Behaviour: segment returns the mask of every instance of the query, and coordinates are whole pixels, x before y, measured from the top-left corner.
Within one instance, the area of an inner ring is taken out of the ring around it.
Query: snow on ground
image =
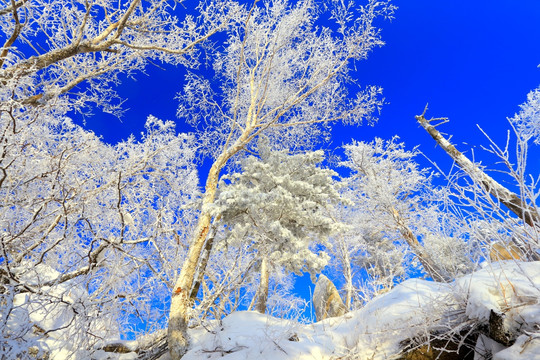
[[[493,360],[536,360],[540,359],[540,334],[536,334],[535,336],[525,335],[521,335],[516,341],[514,345],[499,352],[494,355]]]
[[[413,279],[403,283],[390,292],[377,298],[362,309],[349,313],[342,317],[329,319],[313,324],[305,325],[284,319],[278,319],[254,312],[239,312],[231,314],[208,330],[199,330],[193,334],[194,347],[183,359],[225,359],[229,360],[252,359],[327,359],[354,353],[370,359],[385,358],[398,352],[400,342],[421,332],[436,313],[437,319],[442,315],[440,303],[445,304],[451,295],[451,286],[417,279]]]
[[[479,350],[495,353],[494,359],[507,360],[540,359],[540,262],[524,263],[508,261],[488,265],[478,272],[459,279],[451,284],[443,284],[417,279],[411,279],[397,286],[389,292],[374,299],[363,308],[340,317],[307,325],[284,319],[279,319],[253,312],[236,312],[220,321],[192,331],[193,346],[183,360],[216,359],[233,360],[256,359],[328,359],[352,355],[357,359],[387,359],[399,353],[400,342],[436,329],[441,325],[449,312],[461,310],[468,318],[484,323],[488,321],[491,310],[504,313],[505,321],[509,328],[522,334],[510,348],[499,345],[477,346]]]

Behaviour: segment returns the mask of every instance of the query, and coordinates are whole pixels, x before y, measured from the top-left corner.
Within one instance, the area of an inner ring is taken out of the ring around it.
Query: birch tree
[[[186,135],[176,135],[172,124],[150,117],[142,140],[129,139],[113,147],[105,144],[94,135],[71,123],[69,119],[49,119],[42,123],[20,124],[2,116],[0,143],[3,175],[0,182],[0,235],[1,257],[0,276],[1,340],[3,354],[10,358],[26,358],[30,352],[46,356],[80,357],[87,358],[107,345],[107,339],[116,339],[130,330],[132,322],[153,323],[147,330],[156,330],[165,323],[165,314],[153,305],[157,294],[168,294],[175,271],[175,264],[180,264],[185,254],[182,250],[196,214],[198,178],[194,162],[194,139]]]
[[[94,105],[118,116],[122,113],[121,100],[114,90],[121,74],[132,76],[154,62],[160,62],[191,67],[197,65],[199,45],[234,21],[238,7],[232,2],[207,2],[187,13],[178,1],[156,0],[106,1],[11,0],[0,3],[0,29],[5,35],[0,53],[0,132],[1,140],[0,175],[2,251],[2,335],[8,345],[5,349],[13,358],[27,355],[30,347],[42,352],[44,339],[53,339],[86,357],[103,341],[99,338],[116,337],[136,312],[142,320],[151,314],[162,319],[144,300],[149,289],[164,293],[171,291],[168,281],[184,254],[182,236],[189,234],[191,210],[180,208],[191,201],[184,191],[196,197],[196,173],[193,168],[193,139],[185,136],[175,137],[171,124],[151,120],[142,144],[132,139],[113,148],[102,143],[93,135],[74,125],[65,115],[69,112],[89,115]],[[100,319],[101,311],[109,311],[111,322],[107,324]]]
[[[344,146],[347,160],[342,163],[354,172],[349,179],[347,194],[349,198],[354,201],[355,206],[348,222],[358,224],[354,238],[364,243],[364,255],[358,257],[372,274],[386,279],[386,286],[392,286],[394,282],[393,276],[400,276],[414,268],[414,262],[403,254],[403,247],[413,254],[429,276],[436,281],[450,281],[460,274],[467,273],[471,268],[468,246],[465,241],[467,233],[459,229],[464,228],[464,223],[443,208],[444,189],[437,189],[432,183],[433,174],[427,169],[423,169],[413,160],[418,153],[416,149],[409,151],[395,137],[388,141],[377,138],[371,143],[357,142]],[[401,267],[394,263],[401,258]]]
[[[538,212],[534,205],[529,205],[517,194],[502,185],[493,178],[484,172],[482,168],[474,163],[460,151],[435,128],[445,123],[449,120],[445,118],[434,118],[427,120],[424,113],[416,117],[417,120],[420,124],[457,164],[477,183],[483,186],[488,193],[499,201],[526,223],[531,226],[538,226],[540,221]],[[523,172],[525,164],[521,162],[522,169],[518,169],[521,173],[520,175],[513,169],[508,157],[507,149],[503,150],[494,144],[493,149],[505,162],[510,172],[523,179],[524,175]],[[520,138],[521,142],[518,146],[522,147],[526,143]],[[518,152],[523,151],[518,148]]]
[[[328,129],[331,124],[340,121],[347,124],[358,124],[371,116],[381,106],[380,89],[376,87],[355,88],[351,71],[354,61],[366,58],[372,49],[383,44],[379,30],[373,23],[377,17],[391,17],[394,9],[387,1],[367,1],[364,5],[356,7],[352,2],[331,1],[328,8],[309,0],[291,4],[283,0],[256,2],[247,12],[239,26],[229,29],[223,51],[213,59],[214,80],[205,79],[195,73],[190,74],[180,100],[179,114],[201,129],[199,135],[213,161],[207,177],[203,198],[202,211],[196,233],[190,246],[188,256],[174,287],[169,320],[169,346],[173,360],[181,358],[188,346],[187,330],[190,295],[196,271],[212,220],[208,207],[214,202],[220,174],[231,158],[248,149],[255,138],[263,133],[273,140],[281,140],[286,146],[313,141]],[[316,23],[324,17],[329,17],[333,24],[326,26]]]
[[[67,1],[49,0],[22,1],[6,1],[0,10],[0,29],[7,36],[0,54],[0,81],[2,85],[0,96],[4,110],[15,116],[16,111],[30,112],[32,108],[46,109],[58,113],[69,111],[83,112],[91,104],[100,106],[104,111],[116,114],[121,112],[121,99],[116,95],[113,85],[118,84],[120,74],[132,75],[154,61],[192,66],[196,65],[197,59],[193,51],[196,46],[224,27],[231,20],[233,11],[225,2],[201,4],[199,20],[185,14],[177,9],[178,2],[165,0],[97,1],[71,0]],[[182,15],[182,21],[178,20],[177,15]]]

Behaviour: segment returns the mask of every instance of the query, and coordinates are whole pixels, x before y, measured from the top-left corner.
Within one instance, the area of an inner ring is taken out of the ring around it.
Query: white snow
[[[534,321],[538,322],[540,307],[538,303],[540,298],[540,262],[531,262],[527,263],[511,261],[502,261],[491,264],[487,267],[470,275],[464,276],[456,281],[457,289],[456,293],[466,297],[467,303],[466,313],[471,318],[485,321],[489,319],[490,311],[504,312],[507,318],[512,317],[524,316],[528,319],[524,322]]]
[[[304,325],[285,319],[279,319],[253,312],[240,312],[234,313],[212,326],[209,331],[200,329],[192,334],[194,346],[184,359],[214,359],[223,358],[229,360],[262,358],[267,359],[327,359],[352,353],[361,354],[359,359],[383,359],[398,352],[400,342],[419,333],[447,301],[451,293],[451,286],[417,279],[413,279],[403,283],[390,292],[379,297],[362,309],[338,318],[331,318],[314,324]]]
[[[527,360],[540,359],[540,335],[536,333],[536,336],[523,335],[518,338],[513,346],[512,346],[494,354],[493,360]]]
[[[417,279],[411,279],[397,286],[389,292],[374,299],[363,308],[340,317],[306,325],[285,319],[279,319],[253,312],[235,312],[219,322],[212,323],[205,328],[197,328],[191,333],[193,345],[184,360],[213,359],[235,360],[248,359],[329,359],[354,354],[356,359],[386,359],[398,354],[401,342],[437,328],[450,310],[462,310],[470,319],[487,322],[491,310],[504,313],[508,325],[513,329],[526,331],[517,340],[513,346],[507,348],[481,336],[483,344],[476,345],[479,352],[483,349],[495,355],[494,359],[513,359],[520,360],[540,358],[540,336],[538,332],[540,321],[540,263],[525,263],[509,261],[492,264],[473,274],[461,278],[450,284],[443,284]]]

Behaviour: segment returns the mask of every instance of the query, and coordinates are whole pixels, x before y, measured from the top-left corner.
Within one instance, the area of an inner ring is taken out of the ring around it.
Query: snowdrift
[[[540,359],[540,262],[524,263],[509,261],[486,265],[483,269],[449,284],[443,284],[417,279],[411,279],[397,286],[391,291],[374,299],[363,308],[340,317],[306,325],[253,312],[238,312],[206,327],[194,329],[191,334],[193,345],[184,360],[213,359],[239,360],[245,359],[333,359],[350,357],[356,359],[389,359],[403,356],[403,344],[412,339],[459,332],[466,330],[477,335],[475,359],[491,358],[496,359]],[[509,340],[507,346],[490,339],[490,319],[493,313],[498,314]]]

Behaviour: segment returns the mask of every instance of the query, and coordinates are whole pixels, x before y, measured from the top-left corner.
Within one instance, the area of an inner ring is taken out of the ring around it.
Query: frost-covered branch
[[[540,216],[535,208],[530,206],[525,202],[516,194],[509,190],[487,174],[477,165],[472,162],[442,135],[431,122],[439,119],[433,119],[427,120],[425,117],[425,109],[423,114],[415,117],[420,124],[445,151],[473,180],[484,187],[486,191],[497,199],[521,219],[530,226],[535,227],[540,227]]]
[[[13,90],[0,95],[0,104],[6,102],[8,98],[20,104],[44,107],[46,103],[63,95],[62,105],[76,111],[92,102],[104,108],[114,108],[112,101],[120,101],[116,96],[106,96],[114,93],[109,85],[118,83],[118,75],[143,70],[152,61],[196,66],[198,60],[194,49],[233,22],[238,10],[236,3],[219,0],[191,11],[200,15],[196,20],[185,14],[178,20],[175,0],[153,0],[149,1],[133,0],[127,3],[75,1],[65,2],[54,0],[20,1],[16,3],[12,0],[12,6],[2,10],[6,14],[0,17],[0,28],[11,35],[4,44],[0,59],[0,81],[5,89]],[[77,99],[65,94],[75,88],[79,89]],[[8,9],[12,14],[11,18],[7,16]]]

